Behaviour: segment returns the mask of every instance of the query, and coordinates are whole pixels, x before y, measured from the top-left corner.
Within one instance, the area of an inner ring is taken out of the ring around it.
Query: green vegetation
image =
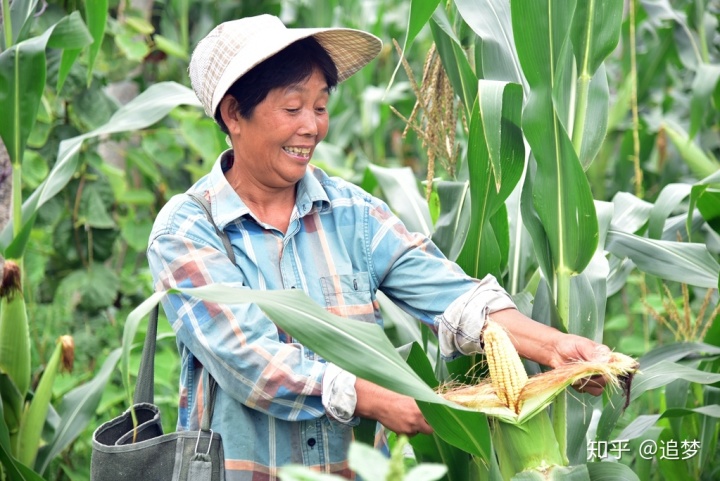
[[[626,411],[621,391],[596,398],[571,392],[558,397],[551,407],[552,429],[569,467],[552,479],[713,480],[719,476],[720,388],[720,235],[720,29],[717,3],[705,0],[389,0],[283,0],[224,2],[204,0],[74,1],[2,0],[0,55],[0,177],[12,179],[5,207],[10,219],[0,232],[0,254],[18,267],[23,286],[3,289],[0,310],[0,480],[88,480],[92,428],[125,410],[139,360],[134,340],[150,304],[134,310],[153,290],[144,255],[153,218],[162,204],[207,172],[226,142],[188,87],[187,65],[192,46],[220,21],[261,13],[276,13],[290,26],[345,26],[371,31],[386,44],[378,59],[338,88],[329,105],[332,123],[328,137],[316,151],[314,163],[384,198],[410,228],[424,233],[473,277],[495,274],[527,315],[564,330],[598,340],[641,361]],[[439,359],[432,333],[381,296],[386,328],[341,323],[298,293],[290,291],[250,296],[281,328],[339,366],[416,399],[436,434],[411,438],[414,455],[407,458],[406,439],[391,438],[393,459],[377,467],[387,479],[501,480],[487,417],[444,400],[433,389],[450,382],[470,383],[483,374],[481,356],[446,363]],[[167,431],[175,429],[178,362],[170,326],[161,322],[156,393]],[[247,293],[220,286],[194,294],[242,302]],[[70,374],[55,374],[70,342],[74,338],[75,368]],[[326,343],[319,322],[347,332],[341,342]],[[309,330],[305,316],[284,314],[286,308],[300,306],[315,323]],[[286,473],[287,479],[324,479],[300,470]],[[366,363],[370,344],[384,357]],[[529,375],[541,367],[525,362]]]

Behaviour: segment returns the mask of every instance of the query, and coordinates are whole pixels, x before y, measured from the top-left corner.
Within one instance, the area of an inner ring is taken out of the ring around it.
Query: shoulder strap
[[[157,329],[159,313],[159,305],[156,305],[150,314],[136,386],[133,399],[133,403],[154,403],[154,359],[156,348]],[[228,257],[234,264],[235,255],[227,233],[219,229],[213,219],[209,203],[203,196],[193,193],[188,193],[189,197],[202,208],[208,220],[213,226],[216,233],[220,238],[226,251]],[[214,406],[216,387],[216,382],[213,377],[208,374],[209,400],[206,404],[202,419],[202,430],[208,430]]]
[[[226,251],[228,258],[235,264],[235,255],[228,236],[226,232],[219,229],[215,223],[212,216],[210,204],[208,202],[203,196],[195,193],[187,193],[203,210],[208,220],[212,225],[216,233],[220,238]]]

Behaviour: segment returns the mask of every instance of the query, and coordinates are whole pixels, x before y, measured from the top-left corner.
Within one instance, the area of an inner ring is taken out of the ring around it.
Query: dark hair
[[[256,106],[263,101],[272,89],[286,87],[297,84],[307,79],[311,76],[314,69],[318,69],[324,76],[330,90],[337,85],[338,77],[337,68],[331,57],[318,41],[311,36],[293,43],[284,49],[255,66],[233,83],[226,93],[232,95],[237,102],[239,113],[243,118],[250,118]],[[215,113],[215,119],[224,133],[228,133],[227,127],[224,122],[219,107]]]

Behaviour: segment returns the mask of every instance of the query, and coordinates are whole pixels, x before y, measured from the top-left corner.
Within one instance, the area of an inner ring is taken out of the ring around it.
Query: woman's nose
[[[319,131],[318,124],[318,120],[313,109],[304,109],[302,114],[300,127],[299,132],[302,136],[303,135],[317,136]]]

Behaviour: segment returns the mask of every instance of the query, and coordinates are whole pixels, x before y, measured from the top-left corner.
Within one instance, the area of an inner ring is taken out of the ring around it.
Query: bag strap
[[[155,305],[150,314],[141,360],[133,401],[135,404],[142,403],[154,404],[154,361],[156,349],[157,333],[159,310],[159,305]],[[216,233],[220,238],[226,251],[228,257],[234,264],[235,256],[228,235],[217,227],[212,216],[209,203],[203,196],[193,193],[188,193],[189,197],[202,208],[208,221],[212,224]],[[205,404],[200,428],[205,431],[209,430],[210,423],[213,413],[217,384],[214,378],[208,372],[208,400]]]

